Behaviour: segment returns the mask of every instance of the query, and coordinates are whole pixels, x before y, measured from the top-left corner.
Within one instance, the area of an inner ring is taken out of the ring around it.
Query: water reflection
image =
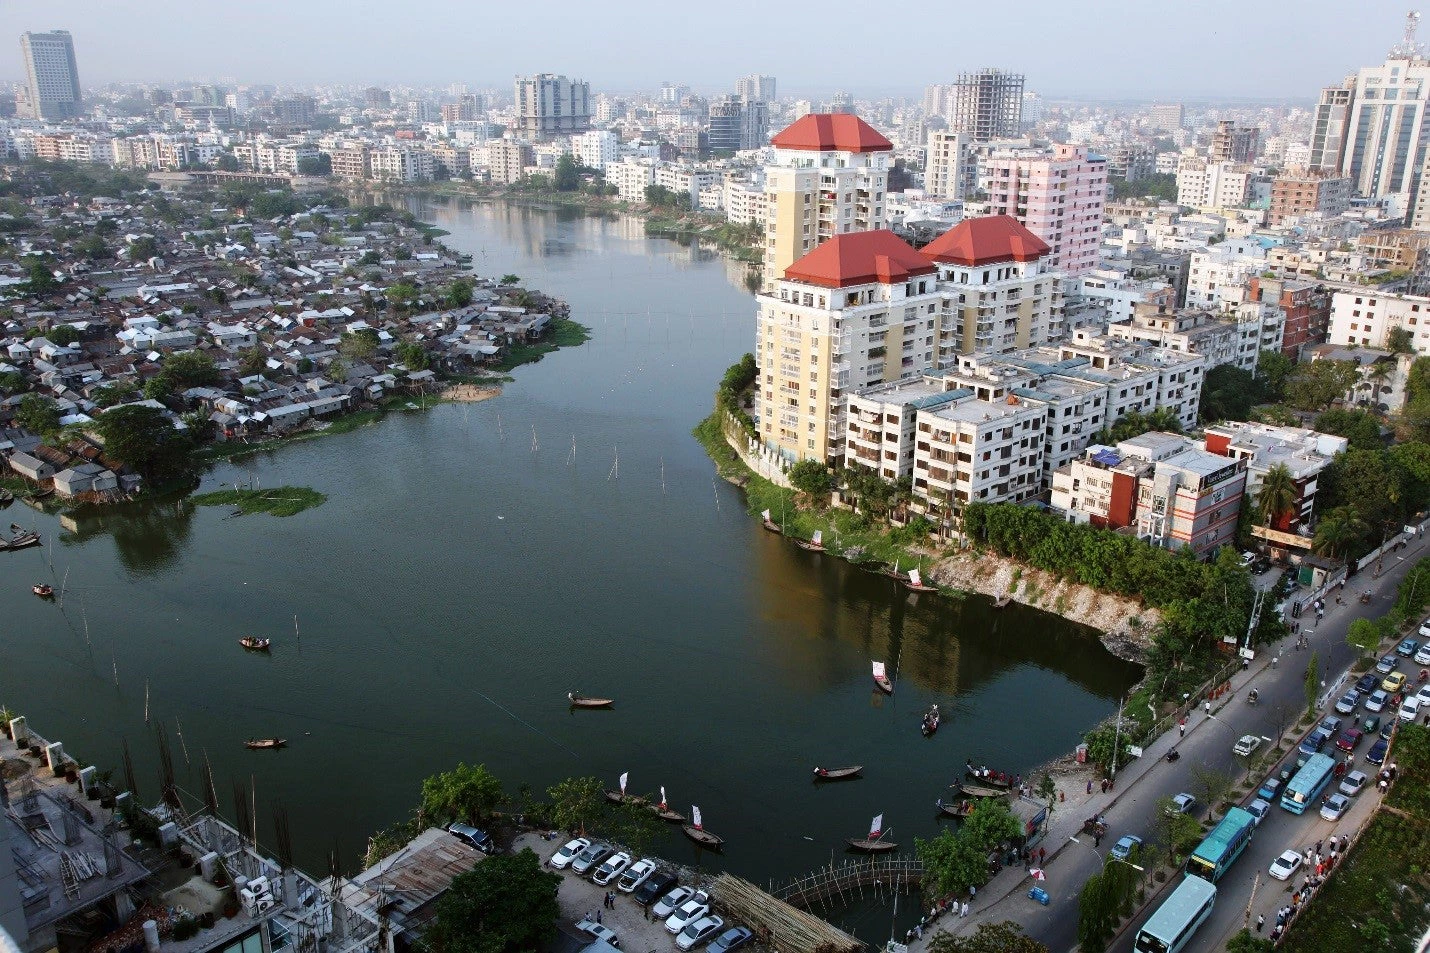
[[[194,507],[178,496],[127,504],[109,509],[95,508],[62,518],[61,525],[70,532],[59,539],[64,546],[82,545],[97,536],[107,535],[113,538],[116,552],[123,567],[134,575],[150,575],[174,566],[184,554],[191,535]]]

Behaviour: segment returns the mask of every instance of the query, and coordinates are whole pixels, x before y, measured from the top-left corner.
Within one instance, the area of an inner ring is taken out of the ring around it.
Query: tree
[[[1180,812],[1171,797],[1162,797],[1156,803],[1152,820],[1154,840],[1164,848],[1167,861],[1175,865],[1181,852],[1194,846],[1199,840],[1201,832],[1201,824],[1189,814]]]
[[[430,364],[430,356],[420,343],[413,341],[406,341],[398,344],[395,350],[399,361],[410,371],[418,371],[427,369]]]
[[[604,789],[600,780],[594,777],[567,778],[546,791],[551,802],[550,813],[553,824],[562,829],[584,833],[588,824],[598,816],[604,802]]]
[[[1315,419],[1313,426],[1315,430],[1347,438],[1350,448],[1366,450],[1378,450],[1384,447],[1380,424],[1374,415],[1364,410],[1333,408],[1318,415]]]
[[[1193,784],[1203,801],[1207,805],[1208,819],[1214,819],[1217,805],[1231,792],[1234,782],[1231,776],[1223,772],[1208,768],[1202,765],[1192,765],[1191,772]]]
[[[432,822],[458,820],[475,825],[489,817],[504,800],[501,781],[488,772],[484,764],[469,766],[460,762],[455,769],[428,777],[422,784],[420,813],[425,820]]]
[[[685,209],[689,207],[689,197],[659,185],[651,184],[644,189],[644,196],[647,203],[653,206],[662,208]]]
[[[55,345],[67,347],[79,341],[81,337],[79,330],[71,325],[59,325],[50,329],[45,335],[46,339]]]
[[[987,876],[987,852],[982,850],[960,832],[945,827],[934,839],[927,841],[915,837],[915,851],[924,868],[924,889],[929,895],[939,896],[966,892],[969,887],[983,883]]]
[[[1347,549],[1363,537],[1368,528],[1353,505],[1345,505],[1333,509],[1321,517],[1318,523],[1313,540],[1313,550],[1318,554],[1335,558],[1345,553]]]
[[[28,389],[28,384],[22,373],[15,371],[0,373],[0,394],[11,395],[21,393]]]
[[[1106,940],[1114,932],[1120,917],[1119,913],[1121,905],[1117,881],[1114,873],[1105,866],[1103,870],[1089,877],[1080,891],[1078,905],[1078,931],[1079,949],[1085,953],[1100,953],[1107,948]]]
[[[514,856],[499,855],[486,858],[473,869],[454,878],[448,889],[437,901],[435,921],[425,937],[436,953],[519,953],[544,947],[555,935],[560,909],[556,898],[561,879],[559,874],[542,870],[534,852],[526,848]]]
[[[666,824],[659,816],[644,805],[627,801],[615,807],[614,836],[635,856],[640,857],[666,831]]]
[[[61,286],[49,264],[42,261],[35,261],[29,267],[26,280],[19,286],[24,294],[31,297],[42,297],[52,293]]]
[[[109,257],[111,253],[107,245],[99,235],[91,234],[76,243],[74,249],[88,260],[95,261]]]
[[[448,308],[456,309],[463,308],[471,304],[473,297],[473,283],[465,278],[458,278],[445,287],[442,296]]]
[[[237,158],[232,153],[224,152],[215,157],[213,164],[216,170],[228,172],[235,172],[239,170],[239,163]]]
[[[155,239],[151,236],[143,235],[130,242],[127,249],[128,258],[133,262],[146,261],[159,255],[159,248]]]
[[[211,385],[218,382],[219,374],[212,358],[199,351],[188,351],[173,354],[166,358],[163,364],[161,373],[171,379],[177,386],[184,388]]]
[[[104,385],[96,389],[91,398],[99,408],[108,408],[120,403],[131,401],[139,394],[139,389],[134,382],[127,380],[117,380],[110,384]]]
[[[563,153],[557,160],[553,182],[555,189],[560,192],[567,192],[576,191],[579,187],[581,179],[579,168],[573,157],[568,153]]]
[[[1390,329],[1385,340],[1385,348],[1393,353],[1402,353],[1411,354],[1415,353],[1413,332],[1405,327],[1398,326]]]
[[[379,339],[377,331],[371,328],[362,328],[351,332],[342,332],[338,348],[339,353],[345,358],[352,361],[364,361],[375,355],[378,349]]]
[[[1005,921],[1000,923],[981,922],[973,934],[954,936],[942,930],[930,940],[929,953],[1048,953],[1048,948],[1043,944],[1027,936],[1020,925],[1012,921]]]
[[[1374,654],[1378,649],[1381,638],[1381,633],[1375,623],[1368,619],[1362,618],[1356,618],[1350,623],[1346,636],[1347,643],[1359,649],[1362,656],[1368,656]]]
[[[47,437],[54,435],[59,431],[61,417],[56,400],[45,395],[33,393],[24,396],[20,401],[14,413],[15,420],[23,427],[32,433]]]
[[[1258,399],[1275,402],[1282,399],[1286,380],[1297,366],[1295,361],[1281,352],[1272,350],[1261,350],[1258,359],[1256,375],[1259,392]]]
[[[300,158],[297,163],[297,171],[299,175],[316,176],[323,176],[330,175],[332,171],[330,154],[321,153],[316,156],[307,156]]]
[[[385,299],[400,311],[410,308],[417,299],[420,293],[418,288],[408,282],[400,282],[388,287],[384,293]]]
[[[1321,411],[1351,390],[1359,379],[1359,366],[1355,361],[1318,360],[1298,365],[1286,382],[1285,393],[1287,403],[1299,410],[1310,412]]]
[[[152,480],[162,480],[180,475],[190,467],[193,446],[191,438],[175,428],[169,418],[157,408],[141,405],[128,405],[107,410],[93,424],[107,454]]]
[[[1313,715],[1316,710],[1316,702],[1319,694],[1321,681],[1319,656],[1318,651],[1313,650],[1305,673],[1303,686],[1308,715]]]
[[[832,485],[831,475],[824,464],[816,460],[806,459],[795,463],[790,469],[787,474],[791,484],[795,489],[817,499],[827,494]]]
[[[960,834],[970,839],[985,855],[1007,842],[1015,840],[1023,835],[1022,823],[1012,814],[1005,802],[1000,799],[980,799],[960,827]]]
[[[1247,420],[1258,395],[1257,381],[1250,372],[1231,364],[1223,364],[1212,368],[1205,375],[1200,411],[1200,419],[1207,423],[1225,420]]]
[[[504,275],[499,279],[499,284],[504,286],[513,285],[520,283],[521,279],[518,275],[509,273]]]
[[[1291,509],[1299,498],[1294,476],[1285,464],[1278,463],[1269,469],[1263,477],[1262,482],[1256,493],[1256,505],[1263,525],[1270,527],[1276,519]]]
[[[266,367],[266,356],[259,348],[250,348],[239,353],[239,372],[242,377],[249,377],[262,374]]]
[[[1276,946],[1270,939],[1253,935],[1248,928],[1243,928],[1228,941],[1226,947],[1226,953],[1274,953]]]

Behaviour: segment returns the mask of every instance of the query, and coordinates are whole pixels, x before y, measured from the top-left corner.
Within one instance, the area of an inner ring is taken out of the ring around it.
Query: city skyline
[[[698,43],[681,43],[655,34],[654,25],[668,22],[668,11],[644,0],[626,5],[617,27],[589,21],[588,9],[563,0],[541,7],[470,8],[449,1],[430,4],[421,18],[377,4],[314,0],[296,7],[262,0],[238,8],[183,5],[167,0],[143,0],[120,9],[59,0],[44,7],[0,10],[0,33],[67,29],[73,34],[85,84],[220,81],[304,86],[379,83],[420,86],[458,83],[509,90],[513,75],[550,71],[590,81],[593,92],[655,90],[663,80],[686,83],[704,92],[731,88],[742,75],[761,72],[779,77],[781,94],[795,98],[842,90],[865,96],[912,96],[961,72],[991,66],[1027,74],[1027,87],[1052,98],[1308,100],[1366,63],[1379,62],[1400,36],[1406,7],[1384,0],[1365,3],[1353,19],[1329,0],[1300,4],[1293,19],[1266,5],[1252,8],[1217,0],[1168,20],[1143,5],[1120,0],[1100,3],[1093,17],[1047,0],[1027,0],[1018,22],[1040,25],[1037,30],[1010,30],[997,9],[965,11],[952,31],[959,37],[983,37],[963,55],[958,44],[859,61],[857,72],[825,55],[823,38],[809,32],[797,12],[748,5],[701,24]],[[24,69],[16,48],[0,62],[0,82],[23,83]],[[832,22],[857,22],[859,9],[841,0],[828,11]],[[640,21],[653,24],[649,39],[629,28]],[[522,34],[541,37],[529,44],[508,39]],[[1183,56],[1168,56],[1171,35]],[[1091,49],[1118,52],[1088,59]],[[747,29],[753,16],[762,28]]]

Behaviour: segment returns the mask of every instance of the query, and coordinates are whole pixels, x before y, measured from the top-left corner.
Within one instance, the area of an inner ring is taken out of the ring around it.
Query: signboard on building
[[[1313,542],[1312,538],[1282,531],[1274,530],[1264,526],[1253,526],[1250,533],[1255,537],[1264,539],[1273,544],[1278,546],[1302,549],[1310,549]]]

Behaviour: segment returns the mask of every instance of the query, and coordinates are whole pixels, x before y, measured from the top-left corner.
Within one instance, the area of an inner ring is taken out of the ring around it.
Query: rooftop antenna
[[[1420,18],[1420,13],[1415,10],[1409,10],[1406,15],[1403,37],[1400,43],[1391,49],[1391,56],[1399,56],[1409,58],[1421,58],[1423,54],[1417,39],[1418,25]]]

